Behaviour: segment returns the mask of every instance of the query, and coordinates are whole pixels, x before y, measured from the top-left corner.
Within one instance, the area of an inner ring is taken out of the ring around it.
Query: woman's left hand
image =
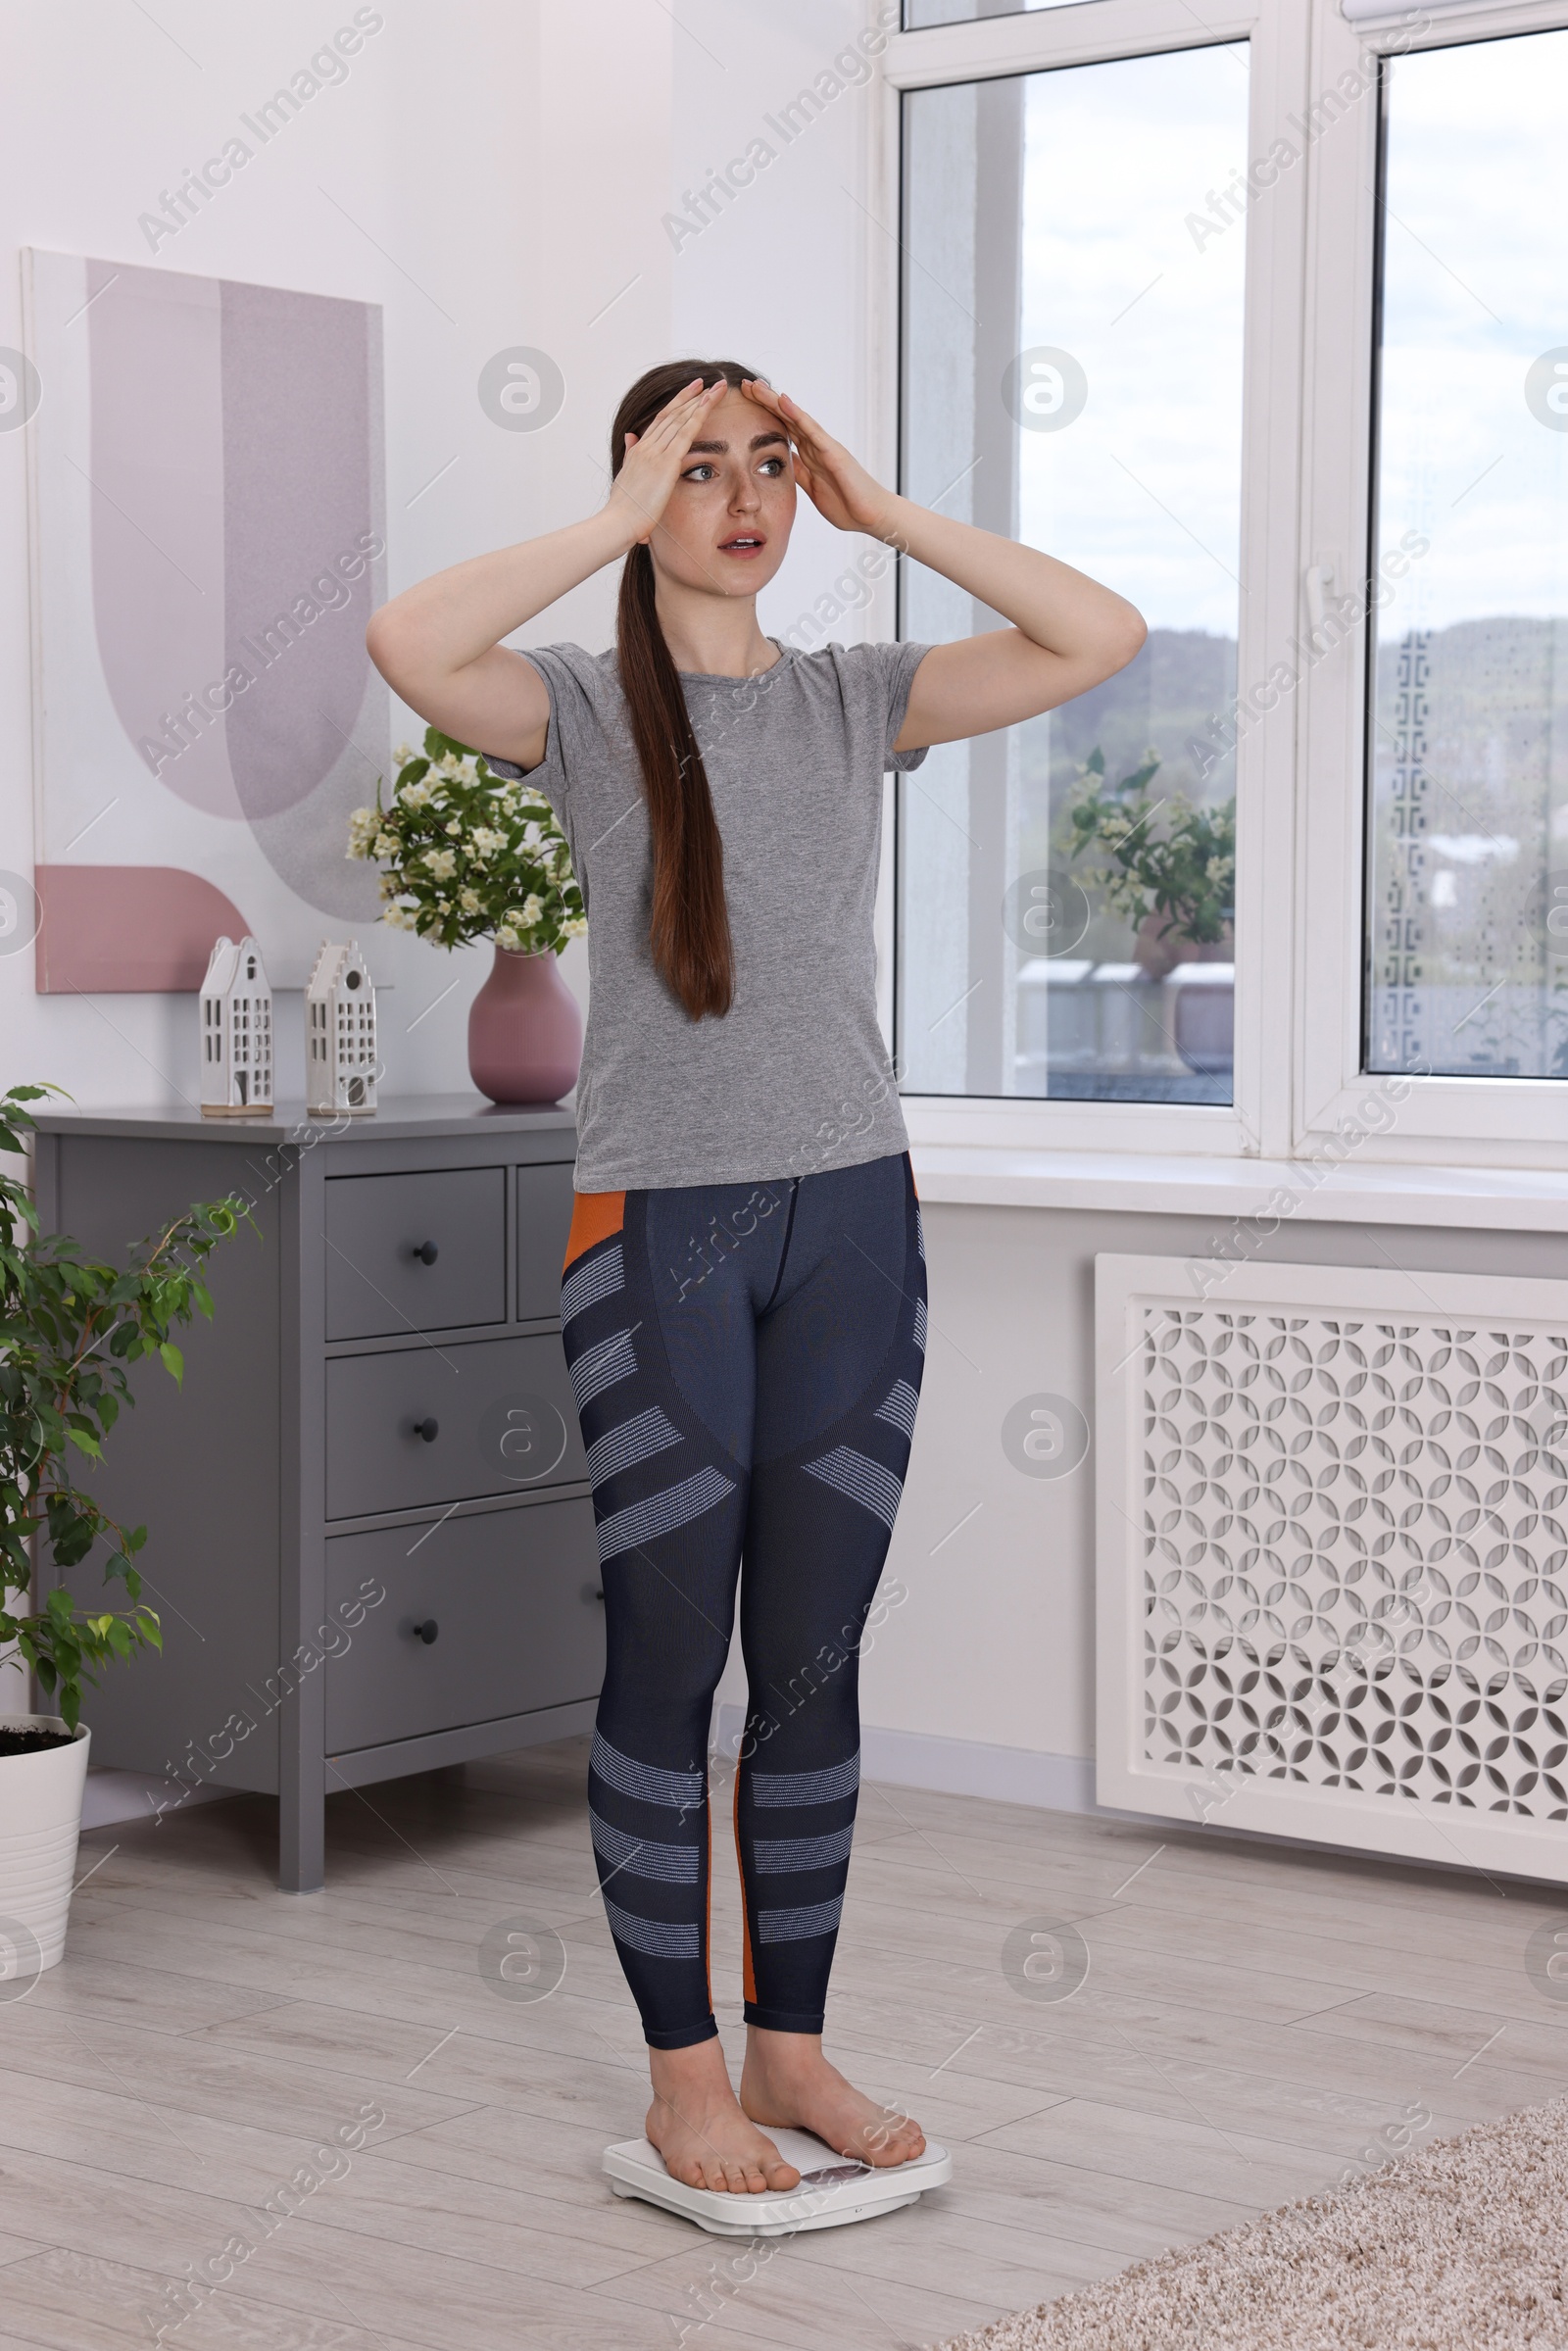
[[[744,394],[778,417],[790,434],[795,477],[823,517],[837,528],[885,538],[891,529],[896,497],[880,485],[854,457],[789,397],[755,379],[743,379]]]

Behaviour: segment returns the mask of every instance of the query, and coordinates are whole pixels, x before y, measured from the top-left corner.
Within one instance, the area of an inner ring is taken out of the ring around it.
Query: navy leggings
[[[847,1876],[859,1775],[858,1671],[860,1639],[887,1552],[909,1452],[924,1358],[927,1297],[920,1216],[906,1152],[768,1183],[578,1194],[562,1288],[562,1327],[592,1478],[607,1619],[607,1667],[590,1759],[590,1824],[607,1916],[651,2046],[681,2048],[715,2034],[708,1958],[710,1853],[707,1762],[712,1697],[729,1650],[738,1579],[749,1704],[735,1783],[734,1823],[745,1899],[745,2020],[766,2029],[819,2033]]]

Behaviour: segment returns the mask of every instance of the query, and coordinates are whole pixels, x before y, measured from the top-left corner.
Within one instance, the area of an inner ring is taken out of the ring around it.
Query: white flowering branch
[[[350,819],[348,857],[379,862],[383,921],[450,948],[489,937],[510,952],[561,954],[568,940],[587,930],[581,893],[572,872],[569,850],[547,802],[524,785],[495,778],[481,756],[431,728],[426,731],[422,755],[397,747],[398,772],[390,804],[382,807],[379,778],[375,807],[357,809]]]

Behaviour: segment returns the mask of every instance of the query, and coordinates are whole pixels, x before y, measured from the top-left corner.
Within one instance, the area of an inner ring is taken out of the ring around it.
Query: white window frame
[[[1298,768],[1304,782],[1298,837],[1298,992],[1301,1009],[1295,1052],[1294,1146],[1308,1152],[1325,1137],[1360,1124],[1356,1109],[1383,1082],[1362,1074],[1362,992],[1365,946],[1365,713],[1367,634],[1361,629],[1345,648],[1349,660],[1327,659],[1311,673],[1298,713]],[[1304,565],[1364,576],[1370,514],[1378,113],[1371,101],[1339,123],[1317,148],[1304,290],[1308,364],[1300,525]],[[1359,1159],[1543,1167],[1560,1165],[1568,1127],[1568,1084],[1558,1078],[1416,1077],[1396,1104],[1395,1124],[1356,1143]],[[1348,24],[1330,0],[1315,0],[1313,32],[1313,90],[1329,88],[1361,51],[1413,51],[1568,26],[1566,0],[1518,0],[1516,5],[1441,8],[1419,30],[1378,19]]]
[[[1365,630],[1360,630],[1239,739],[1237,754],[1236,1059],[1234,1107],[904,1095],[906,1123],[915,1147],[1198,1153],[1220,1157],[1294,1158],[1361,1124],[1357,1107],[1386,1081],[1361,1074]],[[1238,634],[1238,691],[1263,681],[1308,619],[1308,569],[1332,565],[1344,582],[1364,572],[1368,528],[1378,96],[1370,93],[1255,201],[1247,218],[1241,506],[1243,596]],[[1249,159],[1263,158],[1319,95],[1364,56],[1568,25],[1568,0],[1433,0],[1430,11],[1348,24],[1336,0],[1221,0],[1198,13],[1183,0],[1079,0],[1074,4],[891,36],[868,161],[865,241],[868,305],[866,446],[880,479],[895,480],[899,452],[901,107],[906,90],[1240,40],[1250,44]],[[1568,1083],[1549,1079],[1417,1078],[1401,1084],[1393,1123],[1357,1142],[1357,1159],[1536,1166],[1557,1163],[1568,1125]],[[879,920],[884,1022],[893,1033],[893,859],[885,849]],[[896,631],[890,585],[873,613],[877,634]]]

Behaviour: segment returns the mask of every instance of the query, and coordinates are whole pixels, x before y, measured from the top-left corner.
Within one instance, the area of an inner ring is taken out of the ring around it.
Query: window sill
[[[1036,1150],[1004,1147],[911,1143],[911,1164],[922,1202],[1240,1217],[1304,1217],[1313,1220],[1568,1233],[1568,1173],[1539,1170],[1370,1164],[1324,1169],[1312,1163],[1137,1151]]]

